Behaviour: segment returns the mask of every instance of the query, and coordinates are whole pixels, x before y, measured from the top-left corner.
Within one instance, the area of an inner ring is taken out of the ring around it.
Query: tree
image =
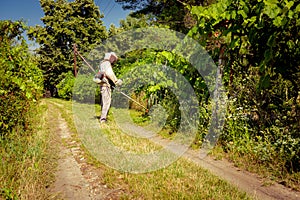
[[[268,75],[268,71],[274,71],[279,73],[287,79],[292,81],[295,88],[298,88],[295,81],[298,77],[296,73],[299,69],[300,62],[297,58],[300,52],[300,48],[296,45],[299,35],[300,15],[300,6],[291,1],[281,1],[281,2],[269,0],[261,1],[231,1],[223,0],[208,7],[196,6],[191,8],[191,12],[198,17],[198,24],[191,30],[190,34],[194,36],[199,33],[204,39],[202,44],[207,44],[205,38],[210,37],[211,40],[211,34],[216,34],[216,39],[225,46],[229,59],[238,61],[242,65],[244,59],[238,59],[239,54],[243,54],[247,60],[248,66],[258,66],[263,74]],[[260,82],[260,87],[265,89],[266,85],[263,84],[264,76]],[[219,51],[219,47],[214,49]]]
[[[40,3],[45,15],[42,19],[44,26],[39,26],[33,27],[29,30],[28,34],[31,39],[35,39],[40,46],[37,52],[39,56],[39,67],[44,71],[45,87],[53,91],[54,86],[60,82],[63,78],[65,73],[72,70],[73,56],[72,49],[73,51],[73,44],[77,44],[78,50],[83,53],[88,51],[107,37],[107,33],[102,21],[103,15],[100,14],[99,8],[95,5],[93,0],[77,0],[73,2],[69,2],[66,0],[41,0]]]
[[[208,0],[204,0],[198,1],[194,0],[190,1],[184,0],[181,1],[177,0],[115,0],[122,5],[124,9],[135,10],[131,15],[138,18],[140,14],[150,16],[152,21],[158,24],[162,24],[174,30],[185,33],[189,30],[192,23],[193,25],[193,20],[190,15],[190,12],[185,8],[184,4],[187,4],[191,6],[200,5],[205,5],[211,2]]]
[[[213,56],[217,60],[221,55],[223,62],[223,73],[224,79],[228,86],[229,94],[233,102],[229,110],[233,111],[231,116],[238,112],[245,117],[244,122],[241,117],[237,120],[229,117],[227,125],[227,139],[249,136],[245,141],[250,142],[246,145],[269,145],[266,152],[250,152],[259,163],[262,156],[268,160],[265,164],[275,165],[279,163],[285,166],[286,171],[300,171],[299,164],[300,159],[299,148],[300,138],[299,131],[300,103],[299,105],[300,65],[299,57],[300,53],[299,39],[300,27],[300,5],[293,1],[261,0],[257,1],[243,0],[220,0],[208,6],[190,6],[191,13],[197,18],[197,24],[190,30],[189,35],[197,39]],[[246,127],[249,134],[244,134],[246,129],[238,127]],[[238,107],[241,111],[234,109]]]
[[[131,17],[130,15],[125,18],[127,19],[120,20],[120,28],[125,31],[128,30],[139,28],[144,28],[150,26],[151,26],[150,20],[145,15],[141,15],[137,18]]]

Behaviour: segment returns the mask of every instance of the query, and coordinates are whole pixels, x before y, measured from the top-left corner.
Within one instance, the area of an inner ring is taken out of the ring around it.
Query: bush
[[[91,75],[87,75],[83,74],[85,75],[78,75],[75,82],[73,90],[73,99],[84,103],[100,103],[100,90],[98,85],[94,83],[92,79],[93,78]]]
[[[242,163],[257,170],[258,167],[267,169],[271,173],[279,178],[284,178],[290,174],[295,174],[300,172],[300,153],[299,146],[300,142],[299,131],[299,103],[294,95],[294,90],[296,90],[291,81],[283,79],[281,75],[274,74],[270,79],[270,85],[268,89],[258,90],[256,85],[259,79],[259,73],[255,73],[256,68],[251,68],[248,72],[240,75],[236,75],[235,82],[232,86],[231,91],[231,97],[228,102],[228,113],[224,127],[224,132],[220,137],[219,142],[234,161]],[[295,178],[295,182],[299,182],[299,178]]]
[[[21,35],[25,28],[25,26],[22,22],[0,21],[0,29],[2,30],[0,34],[0,44],[1,42],[0,51],[0,104],[1,108],[0,113],[0,131],[2,136],[11,132],[16,127],[21,127],[25,129],[28,127],[29,119],[27,112],[31,109],[41,96],[43,87],[42,84],[43,80],[41,71],[37,66],[37,64],[34,60],[34,56],[29,53],[27,44]]]
[[[72,72],[68,72],[65,76],[65,78],[56,86],[58,90],[58,96],[61,98],[66,99],[68,100],[72,98],[72,92],[75,80],[75,78]]]
[[[99,103],[100,101],[100,93],[99,86],[93,82],[92,77],[93,76],[84,74],[82,75],[80,74],[75,78],[72,72],[68,72],[63,80],[57,85],[58,91],[58,96],[61,98],[66,99],[68,100],[72,98],[74,100],[85,103]]]

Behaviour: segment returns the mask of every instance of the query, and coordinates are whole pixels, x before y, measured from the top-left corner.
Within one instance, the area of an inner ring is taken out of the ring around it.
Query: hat
[[[108,52],[110,53],[105,53],[104,59],[109,60],[111,56],[113,56],[117,59],[116,60],[118,59],[117,55],[113,52]]]
[[[117,61],[118,57],[115,52],[110,52],[111,56],[114,56],[116,59]]]

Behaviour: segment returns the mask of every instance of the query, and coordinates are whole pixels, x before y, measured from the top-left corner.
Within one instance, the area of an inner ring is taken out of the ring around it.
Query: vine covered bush
[[[58,96],[61,98],[69,100],[72,99],[80,102],[89,103],[95,103],[93,102],[99,103],[100,101],[100,91],[98,85],[93,82],[92,79],[92,75],[80,74],[75,78],[72,72],[68,72],[65,77],[57,86],[58,92]]]
[[[198,40],[212,56],[215,61],[221,61],[223,80],[227,88],[229,100],[228,105],[228,111],[223,134],[219,141],[222,147],[232,160],[240,163],[246,167],[252,166],[265,168],[275,176],[283,179],[288,174],[299,174],[292,182],[299,183],[300,161],[300,153],[299,149],[300,143],[300,128],[299,124],[300,112],[300,95],[299,91],[300,79],[300,63],[298,58],[300,54],[299,41],[300,5],[292,1],[275,1],[271,0],[255,1],[241,0],[237,1],[225,0],[219,0],[208,6],[193,6],[189,8],[197,22],[188,34]]]
[[[61,98],[66,99],[68,100],[72,98],[72,92],[75,80],[75,78],[72,72],[68,72],[65,76],[65,78],[61,80],[57,86],[56,85],[58,92],[58,96]]]
[[[93,81],[93,76],[84,74],[76,77],[76,83],[74,84],[73,93],[73,99],[80,102],[95,103],[99,103],[100,101],[100,91],[99,86],[95,83]]]
[[[21,35],[27,27],[20,21],[15,22],[4,20],[6,21],[0,21],[0,65],[0,108],[1,106],[0,115],[0,131],[2,136],[11,132],[14,128],[19,127],[25,129],[28,127],[29,123],[28,111],[32,109],[41,96],[43,87],[43,78],[41,70],[38,68],[33,55],[29,53],[28,47]]]

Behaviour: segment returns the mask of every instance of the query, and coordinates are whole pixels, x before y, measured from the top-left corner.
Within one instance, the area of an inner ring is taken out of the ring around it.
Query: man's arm
[[[105,64],[105,69],[106,67],[105,73],[107,77],[108,78],[115,83],[118,81],[118,80],[114,72],[113,72],[111,64],[108,62],[106,62],[102,64]]]

